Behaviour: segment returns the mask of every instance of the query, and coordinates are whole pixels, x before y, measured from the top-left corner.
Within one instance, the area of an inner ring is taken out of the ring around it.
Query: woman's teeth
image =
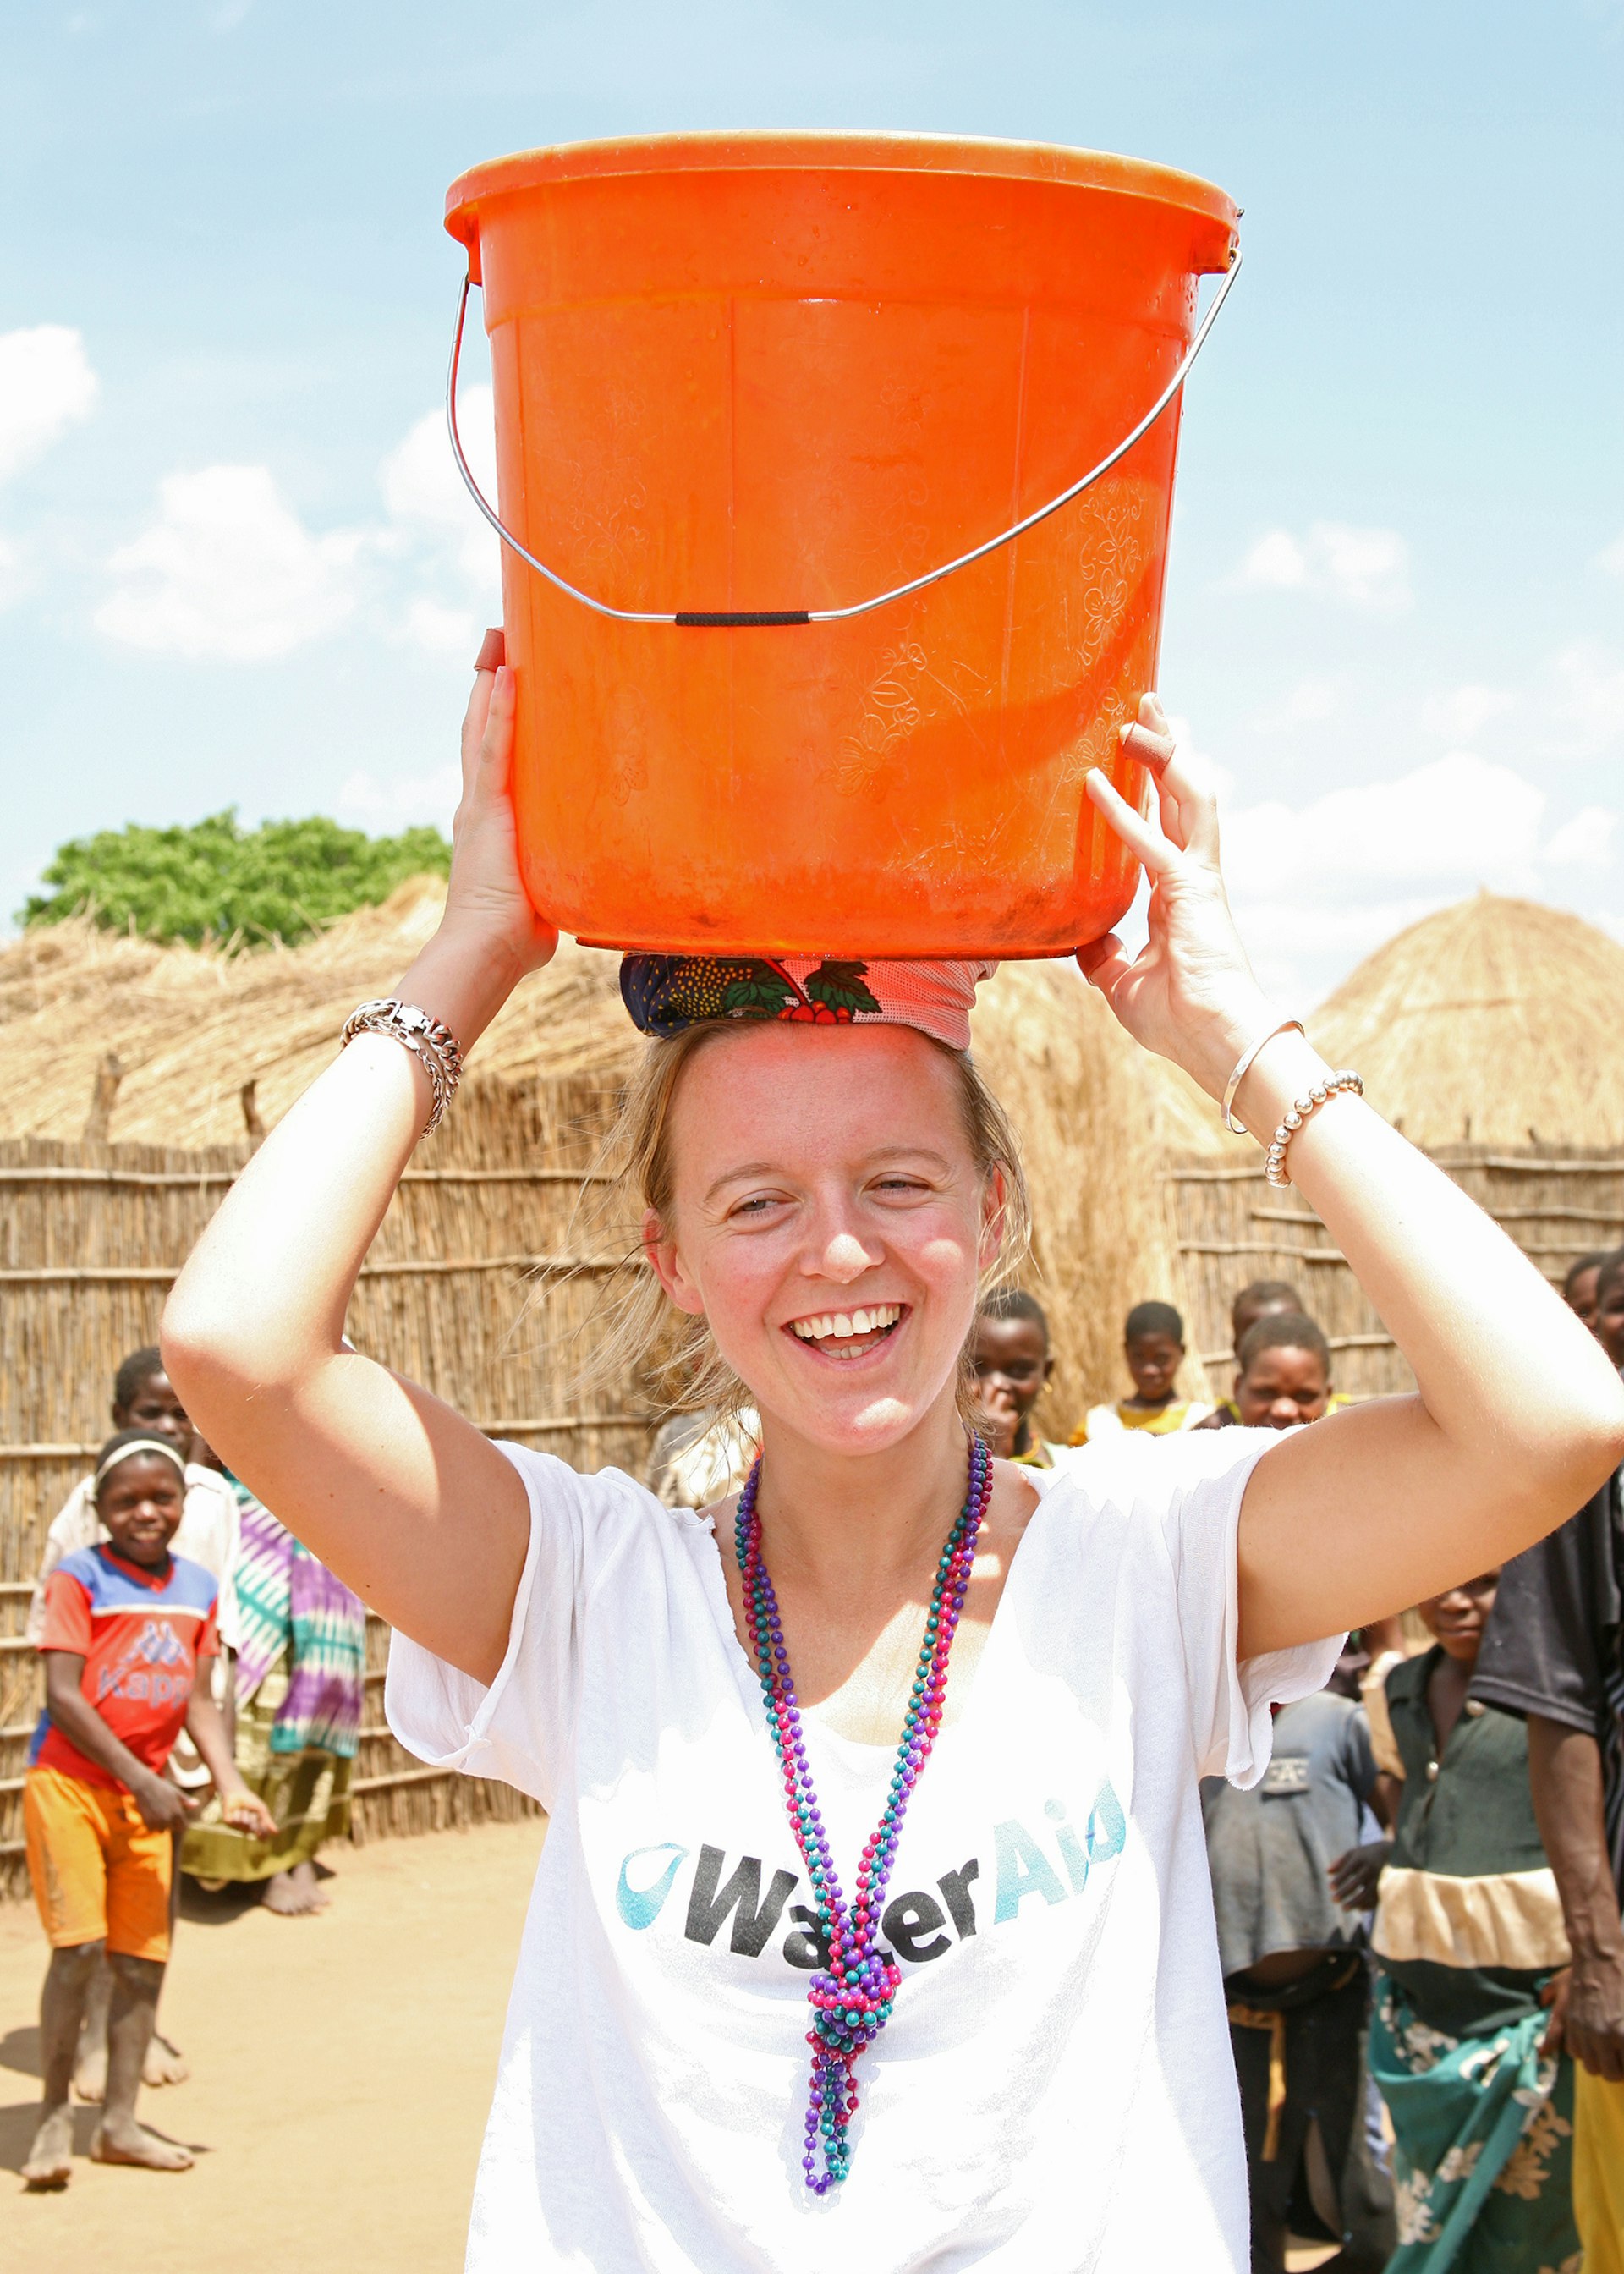
[[[793,1321],[792,1331],[803,1341],[846,1340],[881,1332],[897,1324],[902,1314],[901,1305],[883,1305],[846,1313],[818,1314]]]

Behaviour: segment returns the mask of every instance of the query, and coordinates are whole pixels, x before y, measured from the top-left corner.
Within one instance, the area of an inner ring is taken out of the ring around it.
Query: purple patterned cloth
[[[350,1759],[358,1750],[364,1690],[365,1608],[359,1599],[319,1561],[239,1482],[240,1544],[233,1577],[238,1615],[237,1695],[244,1704],[252,1698],[274,1664],[287,1658],[289,1685],[271,1731],[270,1748],[276,1754],[322,1750]]]

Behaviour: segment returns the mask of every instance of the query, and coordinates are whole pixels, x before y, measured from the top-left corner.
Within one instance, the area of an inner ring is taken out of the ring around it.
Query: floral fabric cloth
[[[1386,2274],[1580,2274],[1582,2255],[1571,2205],[1574,2083],[1571,2060],[1538,2052],[1549,2016],[1540,2010],[1485,2035],[1455,2038],[1420,2020],[1391,1977],[1379,1974],[1369,2048],[1370,2070],[1392,2115],[1396,2137],[1394,2158],[1399,2242]]]

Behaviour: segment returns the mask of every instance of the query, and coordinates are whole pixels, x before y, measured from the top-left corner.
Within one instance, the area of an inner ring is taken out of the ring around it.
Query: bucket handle
[[[477,509],[507,546],[556,589],[598,614],[621,622],[692,628],[743,628],[793,626],[838,622],[861,616],[927,588],[1015,540],[1060,510],[1103,477],[1138,443],[1175,398],[1205,342],[1242,267],[1237,248],[1216,293],[1181,360],[1159,396],[1122,441],[1077,481],[1011,527],[940,566],[874,597],[840,607],[815,610],[707,611],[648,612],[619,608],[573,585],[521,544],[482,493],[464,453],[457,424],[457,383],[471,275],[463,278],[447,383],[447,417],[452,448],[460,473]]]

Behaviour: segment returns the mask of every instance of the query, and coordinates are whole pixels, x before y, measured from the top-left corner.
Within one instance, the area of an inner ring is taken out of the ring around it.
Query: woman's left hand
[[[1214,795],[1177,757],[1165,712],[1154,694],[1141,698],[1138,721],[1120,729],[1125,751],[1147,767],[1159,792],[1159,825],[1141,817],[1097,768],[1087,775],[1086,792],[1096,809],[1144,865],[1152,883],[1147,945],[1132,961],[1116,933],[1077,950],[1077,961],[1090,983],[1102,992],[1120,1022],[1142,1045],[1183,1066],[1214,1099],[1221,1099],[1237,1059],[1279,1018],[1259,988],[1235,927],[1220,869],[1218,818]]]

